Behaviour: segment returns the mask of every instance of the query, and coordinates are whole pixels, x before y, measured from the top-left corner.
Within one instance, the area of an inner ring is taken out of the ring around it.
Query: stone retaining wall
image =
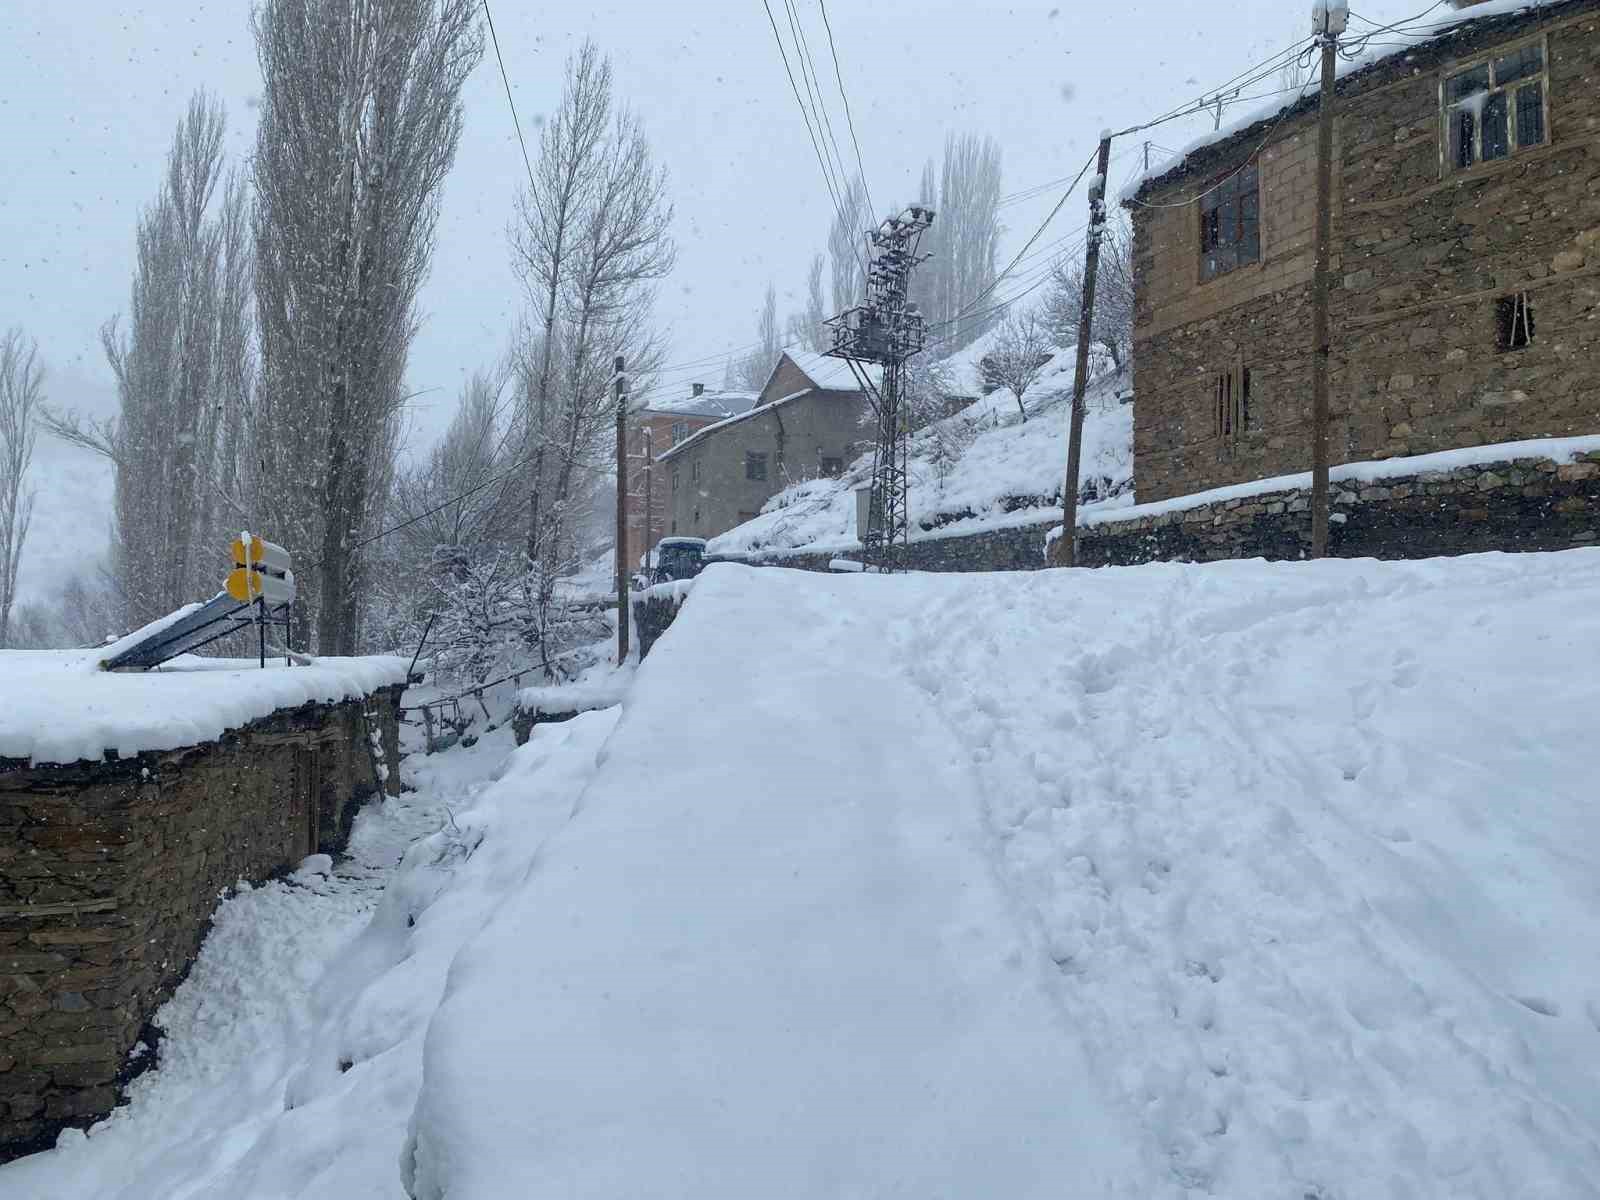
[[[128,1060],[148,1021],[185,975],[198,950],[219,895],[240,879],[260,880],[316,851],[333,852],[344,846],[358,802],[382,790],[398,793],[398,686],[357,701],[310,705],[273,714],[205,745],[120,759],[40,767],[0,759],[0,1161],[49,1145],[64,1126],[89,1124],[114,1106],[120,1086],[141,1064]]]
[[[1368,482],[1334,482],[1330,496],[1329,552],[1332,556],[1407,559],[1493,551],[1549,551],[1596,544],[1600,536],[1600,453],[1592,453],[1564,465],[1543,457],[1461,467]],[[1287,559],[1304,557],[1310,546],[1309,494],[1303,489],[1291,489],[1201,504],[1151,516],[1079,527],[1079,561],[1087,566],[1124,565],[1167,560],[1201,561],[1252,557]]]
[[[1568,464],[1536,457],[1409,474],[1370,482],[1334,482],[1331,493],[1330,554],[1341,557],[1418,558],[1490,551],[1550,551],[1595,544],[1600,540],[1600,453],[1587,453]],[[1091,566],[1258,557],[1287,560],[1305,556],[1310,544],[1309,497],[1304,489],[1288,489],[1238,498],[1197,503],[1158,514],[1079,526],[1079,562]],[[910,543],[906,563],[911,570],[940,571],[1030,570],[1043,568],[1046,537],[1060,522],[1046,519],[1034,524]],[[751,556],[752,563],[824,572],[836,557],[859,558],[859,554],[798,552]]]

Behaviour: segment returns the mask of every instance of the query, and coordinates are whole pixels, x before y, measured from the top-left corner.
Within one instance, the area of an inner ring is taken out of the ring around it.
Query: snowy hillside
[[[1038,522],[1060,514],[1059,497],[1066,466],[1068,417],[1074,368],[1074,350],[1058,351],[1025,398],[1029,418],[1024,422],[1012,392],[1002,388],[914,435],[911,443],[909,509],[912,536],[947,535],[1016,522]],[[856,489],[870,484],[871,452],[853,463],[841,478],[804,481],[779,492],[765,505],[760,516],[712,540],[712,552],[807,548],[823,551],[847,550],[856,546]],[[1132,499],[1132,413],[1130,376],[1097,359],[1096,376],[1088,389],[1081,478],[1089,496],[1124,504]],[[978,363],[993,338],[984,338],[943,364],[956,386],[973,395],[981,385]]]
[[[407,765],[415,792],[363,814],[351,862],[248,891],[223,905],[195,971],[163,1014],[162,1066],[135,1083],[132,1103],[93,1131],[0,1170],[0,1194],[38,1198],[405,1196],[457,1200],[531,1196],[745,1198],[868,1196],[1484,1200],[1600,1197],[1600,810],[1594,805],[1591,716],[1600,702],[1600,551],[1411,562],[1229,563],[1028,574],[874,577],[712,567],[639,673],[623,707],[546,727],[500,764],[505,735]]]

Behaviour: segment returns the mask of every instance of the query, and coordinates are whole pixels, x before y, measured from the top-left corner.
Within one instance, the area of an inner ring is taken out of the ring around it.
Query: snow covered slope
[[[1000,575],[830,576],[714,565],[637,675],[623,707],[544,727],[507,758],[506,734],[406,765],[416,791],[363,814],[351,863],[244,893],[223,906],[192,975],[162,1014],[162,1059],[111,1121],[0,1171],[0,1197],[248,1200],[505,1198],[1137,1197],[1141,1200],[1590,1200],[1600,1196],[1600,822],[1593,777],[1593,714],[1600,706],[1600,550],[1412,562],[1230,563]]]
[[[830,577],[714,566],[644,667],[575,813],[456,961],[431,1028],[406,1168],[417,1196],[430,1200],[545,1195],[692,1197],[934,1196],[1543,1198],[1600,1196],[1600,823],[1592,762],[1593,714],[1600,702],[1600,551],[1403,563],[1226,564],[995,576]]]
[[[912,536],[947,536],[1019,521],[1033,523],[1060,516],[1059,497],[1066,465],[1068,405],[1075,364],[1073,350],[1058,352],[1027,396],[1028,419],[1024,422],[1011,392],[1001,389],[911,437],[909,509]],[[806,548],[823,553],[856,548],[856,489],[870,483],[871,454],[853,463],[841,478],[805,481],[785,489],[768,501],[760,515],[710,541],[711,552]],[[1095,496],[1116,497],[1111,503],[1129,503],[1132,485],[1132,404],[1123,402],[1132,393],[1128,373],[1109,370],[1108,360],[1088,388],[1081,478]],[[976,358],[987,342],[977,344],[949,366],[961,385],[976,388]]]

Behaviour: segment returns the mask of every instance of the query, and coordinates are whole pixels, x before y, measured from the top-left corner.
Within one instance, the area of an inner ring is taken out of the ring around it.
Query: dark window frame
[[[1227,175],[1198,198],[1200,279],[1205,282],[1261,261],[1261,214],[1259,161],[1253,161]]]
[[[829,478],[836,478],[843,474],[843,457],[820,456],[820,471],[823,476]]]
[[[1457,174],[1488,163],[1509,159],[1522,151],[1550,143],[1550,64],[1547,38],[1542,34],[1455,64],[1441,73],[1438,86],[1441,121],[1441,163],[1444,175]]]
[[[765,482],[769,479],[768,456],[767,452],[745,451],[745,477],[747,481]]]
[[[685,420],[679,420],[672,423],[670,432],[671,444],[675,445],[689,437],[689,423]]]

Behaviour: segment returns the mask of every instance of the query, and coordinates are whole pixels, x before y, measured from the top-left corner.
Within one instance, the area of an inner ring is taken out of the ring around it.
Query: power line
[[[1097,153],[1092,153],[1072,183],[1062,195],[1050,212],[1006,268],[997,275],[994,280],[963,308],[970,309],[988,297],[1020,262],[1027,252],[1044,232],[1060,211],[1094,163]],[[965,320],[970,314],[965,311],[959,311],[948,321],[941,323],[946,325]]]
[[[1261,140],[1238,167],[1216,182],[1202,191],[1177,201],[1157,202],[1147,202],[1134,197],[1128,198],[1128,203],[1151,209],[1186,207],[1219,189],[1252,165],[1264,148],[1304,95],[1312,80],[1308,79],[1300,88],[1296,99],[1284,107]]]
[[[863,185],[866,191],[869,204],[874,212],[878,211],[872,197],[853,120],[853,114],[842,78],[842,73],[829,19],[825,0],[819,0],[820,7],[835,68],[836,78],[847,119],[847,123]]]
[[[531,162],[521,128],[501,51],[489,6],[488,0],[482,0],[483,6],[507,100],[513,120],[515,130],[529,179],[530,189],[535,186]]]
[[[784,0],[801,70],[802,78],[807,84],[807,93],[811,100],[813,114],[820,128],[825,131],[825,147],[831,147],[840,193],[848,200],[851,194],[847,185],[848,175],[831,122],[831,116],[823,98],[823,92],[802,24],[799,20],[793,0]],[[861,182],[865,190],[865,179]]]
[[[848,219],[844,213],[844,207],[835,190],[825,157],[819,144],[817,134],[813,130],[810,116],[801,97],[789,64],[788,55],[768,0],[762,0],[794,96],[799,107],[830,194],[835,212],[842,222],[848,223]],[[865,276],[866,265],[857,251],[856,256]]]

